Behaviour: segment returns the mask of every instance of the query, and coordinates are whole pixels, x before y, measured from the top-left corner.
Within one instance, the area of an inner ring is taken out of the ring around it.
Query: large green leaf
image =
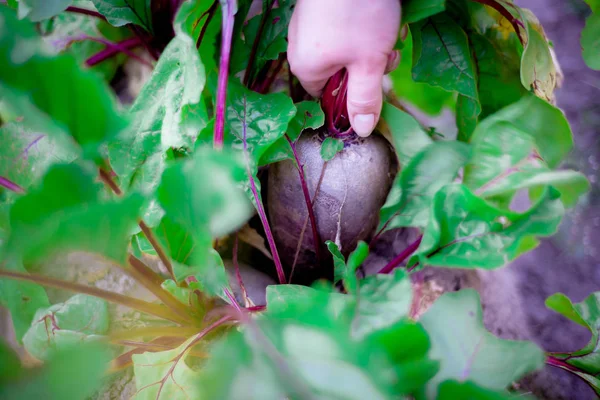
[[[410,280],[405,272],[398,268],[393,274],[379,274],[367,277],[359,282],[359,290],[357,295],[358,301],[352,329],[353,337],[359,340],[372,333],[391,327],[407,317],[409,312],[412,300],[412,294]]]
[[[420,110],[430,115],[438,115],[444,106],[451,106],[453,101],[453,94],[439,87],[437,87],[421,82],[415,82],[412,77],[413,55],[413,37],[410,28],[408,34],[402,45],[400,63],[396,69],[389,74],[392,82],[395,95],[399,98],[415,106]],[[410,2],[409,4],[421,4],[419,0]],[[403,12],[407,9],[403,4]]]
[[[596,70],[600,70],[600,9],[588,17],[584,28],[581,34],[581,46],[583,50],[583,56],[584,60],[589,67]]]
[[[32,110],[36,112],[37,118],[45,118],[45,123],[38,127],[48,134],[65,129],[82,148],[85,156],[92,158],[99,162],[101,159],[100,146],[123,129],[126,121],[116,112],[116,102],[109,88],[95,72],[83,70],[71,55],[48,55],[32,24],[26,21],[19,21],[10,8],[0,7],[0,61],[3,66],[0,70],[0,93],[6,102],[4,106],[11,110],[17,116],[27,115],[33,119]]]
[[[589,330],[592,336],[588,344],[583,348],[577,351],[570,353],[552,353],[552,356],[563,362],[554,365],[576,374],[589,383],[598,395],[600,395],[600,381],[597,376],[600,372],[600,350],[598,347],[598,342],[600,335],[600,291],[590,295],[580,303],[573,303],[564,295],[560,293],[554,294],[546,300],[547,307],[559,313]]]
[[[439,14],[415,25],[412,31],[414,43],[413,52],[413,65],[412,74],[415,81],[427,83],[434,86],[438,86],[447,91],[454,92],[464,98],[456,112],[462,119],[468,115],[474,120],[481,111],[477,84],[478,80],[476,66],[472,56],[467,35],[458,23],[445,14]]]
[[[495,208],[484,200],[476,196],[465,186],[458,184],[452,184],[446,186],[435,195],[428,224],[425,229],[421,243],[410,263],[417,261],[423,266],[429,265],[446,267],[491,269],[501,267],[521,254],[536,247],[538,243],[536,237],[554,235],[564,213],[564,208],[557,191],[551,188],[544,193],[540,200],[527,211],[521,214]]]
[[[287,134],[292,142],[295,142],[305,129],[316,129],[321,127],[324,122],[324,114],[319,103],[312,101],[303,101],[295,104],[297,111],[293,118],[288,125]],[[259,161],[260,166],[289,159],[294,159],[292,150],[287,139],[283,137],[278,140],[264,152]]]
[[[22,260],[27,263],[67,250],[79,250],[99,253],[120,263],[125,261],[128,244],[132,229],[136,224],[143,200],[138,194],[115,201],[103,201],[103,187],[95,181],[96,177],[93,171],[74,164],[53,166],[45,176],[41,185],[34,188],[15,202],[10,211],[10,234],[3,249],[5,260]]]
[[[409,163],[412,158],[422,150],[433,142],[417,121],[410,115],[404,111],[384,101],[382,109],[381,117],[385,122],[392,137],[392,141],[397,155],[402,168]]]
[[[92,0],[98,11],[106,17],[109,22],[115,26],[122,26],[131,23],[145,28],[148,32],[152,33],[152,21],[151,0]]]
[[[478,88],[482,111],[480,118],[484,118],[500,109],[517,101],[527,92],[520,80],[520,54],[522,45],[514,34],[505,38],[497,24],[490,28],[485,33],[469,32],[469,38],[476,62],[478,74]]]
[[[223,287],[227,287],[227,278],[223,265],[213,263],[211,240],[226,235],[242,226],[252,216],[252,207],[240,185],[246,180],[246,171],[236,154],[228,152],[216,152],[210,148],[199,148],[191,159],[172,164],[164,172],[157,194],[158,201],[167,214],[158,229],[165,230],[162,240],[166,242],[172,257],[177,261],[190,267],[188,274],[196,274],[197,279],[210,288],[210,293],[219,293]]]
[[[18,0],[18,14],[20,19],[26,18],[26,17],[35,22],[41,21],[52,17],[60,13],[73,3],[73,0]]]
[[[191,2],[184,2],[178,13],[174,24],[176,35],[164,51],[149,80],[144,86],[129,113],[133,122],[129,129],[109,145],[109,159],[113,168],[119,177],[122,189],[140,190],[148,194],[154,193],[166,164],[167,158],[166,151],[171,148],[192,148],[197,136],[206,125],[208,119],[202,95],[206,77],[195,43],[198,32],[193,33],[193,22],[203,10]],[[162,213],[155,202],[152,202],[144,218],[150,226],[156,225],[160,220]]]
[[[55,304],[46,309],[38,310],[29,329],[23,338],[24,345],[28,353],[40,360],[48,360],[55,352],[84,342],[102,339],[101,335],[105,334],[109,327],[109,320],[108,305],[104,300],[82,294],[78,294],[63,303]]]
[[[396,324],[391,336],[381,337],[367,336],[361,340],[354,340],[350,334],[354,307],[352,299],[343,300],[345,296],[322,289],[317,290],[309,288],[295,289],[294,285],[281,285],[275,287],[277,295],[269,286],[267,296],[267,312],[239,332],[235,332],[213,349],[208,364],[201,377],[201,388],[208,398],[231,399],[242,397],[248,399],[273,398],[286,398],[387,399],[395,395],[407,394],[423,386],[429,377],[432,367],[422,352],[413,357],[407,354],[393,354],[387,346],[391,341],[411,343],[419,342],[422,334],[419,330],[401,329],[412,324],[406,320]],[[404,377],[411,377],[404,383]]]
[[[581,194],[588,190],[588,183],[584,175],[574,171],[552,171],[548,165],[556,166],[561,159],[565,156],[572,144],[572,137],[568,123],[561,111],[535,96],[529,96],[487,118],[477,128],[472,137],[473,155],[465,170],[464,183],[482,197],[504,196],[507,203],[518,190],[543,187],[552,185],[561,192],[563,202],[567,205],[573,205]]]
[[[95,391],[100,388],[106,373],[111,357],[111,352],[105,345],[98,343],[87,343],[78,345],[57,353],[41,368],[34,370],[23,369],[17,378],[8,382],[4,382],[0,387],[0,398],[8,400],[34,400],[38,399],[59,400],[79,400],[92,397]]]
[[[468,161],[470,150],[470,145],[453,141],[433,143],[413,157],[407,165],[403,167],[399,176],[395,179],[394,186],[380,212],[380,221],[379,230],[387,230],[402,227],[424,227],[428,221],[434,195],[444,186],[454,181],[459,171]]]
[[[139,400],[178,399],[191,399],[202,398],[197,383],[200,374],[189,367],[186,363],[186,358],[196,337],[192,337],[175,349],[161,352],[148,352],[132,355],[137,391],[134,398]]]
[[[438,384],[450,379],[462,381],[468,380],[486,389],[503,390],[510,384],[524,375],[544,366],[544,353],[534,343],[499,339],[487,331],[483,325],[482,311],[478,293],[472,289],[465,289],[457,292],[443,294],[420,319],[431,339],[431,358],[441,361],[441,369],[428,384],[428,394],[430,398],[436,392]]]
[[[26,116],[21,123],[15,121],[3,124],[0,128],[0,176],[4,177],[19,185],[23,189],[27,189],[41,178],[52,164],[72,161],[77,157],[77,153],[72,147],[72,143],[63,140],[59,137],[53,137],[34,129],[30,129],[27,125],[28,118]]]
[[[405,0],[402,4],[402,24],[416,22],[436,14],[444,11],[446,0]]]

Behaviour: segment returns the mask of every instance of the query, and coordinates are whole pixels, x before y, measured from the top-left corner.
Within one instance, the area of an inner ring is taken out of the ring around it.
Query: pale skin
[[[319,96],[328,79],[345,66],[348,72],[348,110],[353,130],[359,135],[365,137],[371,134],[380,116],[382,105],[382,80],[384,74],[394,69],[399,64],[399,53],[393,49],[399,32],[401,6],[399,0],[297,0],[289,28],[288,58],[291,69],[307,92],[314,96]]]

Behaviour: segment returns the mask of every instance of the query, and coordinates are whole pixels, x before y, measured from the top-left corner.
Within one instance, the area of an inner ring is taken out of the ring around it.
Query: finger
[[[387,62],[386,57],[382,57],[381,60],[377,60],[369,66],[353,67],[348,68],[349,79],[348,82],[348,96],[347,107],[352,127],[356,134],[363,137],[369,136],[375,127],[380,115],[382,104],[382,81]]]
[[[385,70],[385,74],[387,74],[391,72],[397,68],[400,62],[401,53],[397,50],[393,50],[388,57],[387,64]]]

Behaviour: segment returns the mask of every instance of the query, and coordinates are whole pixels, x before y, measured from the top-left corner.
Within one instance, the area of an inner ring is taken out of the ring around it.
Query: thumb
[[[376,65],[372,64],[367,67],[362,66],[348,67],[348,90],[347,107],[351,125],[356,134],[362,137],[366,137],[370,135],[378,122],[382,106],[382,81],[387,62],[387,57],[385,57]]]

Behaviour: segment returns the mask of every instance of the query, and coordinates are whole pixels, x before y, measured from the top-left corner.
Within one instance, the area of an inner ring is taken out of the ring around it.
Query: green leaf
[[[125,261],[128,244],[132,229],[136,224],[143,200],[138,194],[114,201],[103,201],[103,187],[95,182],[96,176],[90,171],[74,164],[53,166],[45,176],[41,185],[16,201],[10,211],[11,232],[3,251],[7,260],[22,260],[27,263],[67,250],[79,250],[99,253],[120,263]]]
[[[470,147],[467,143],[453,142],[435,142],[414,156],[408,164],[404,167],[396,178],[387,200],[380,212],[380,223],[378,231],[383,231],[403,227],[423,227],[427,225],[434,195],[444,186],[454,181],[459,171],[468,161],[470,153]]]
[[[333,159],[337,153],[343,150],[344,146],[343,140],[330,137],[328,137],[322,143],[320,152],[321,156],[324,161],[329,161]]]
[[[147,352],[140,354],[134,354],[132,358],[137,390],[134,398],[138,400],[174,399],[185,398],[191,399],[202,398],[197,382],[200,374],[189,367],[185,360],[196,338],[194,336],[175,349],[161,352]]]
[[[109,88],[95,72],[83,70],[71,55],[49,55],[42,48],[42,43],[32,24],[26,21],[19,21],[11,10],[5,7],[0,7],[0,61],[4,67],[0,71],[0,93],[4,98],[3,106],[8,107],[17,116],[25,115],[34,122],[44,120],[38,125],[47,135],[65,129],[82,148],[85,156],[101,162],[100,146],[123,129],[126,121],[116,112],[115,99]],[[32,75],[39,78],[31,79]]]
[[[429,115],[438,115],[444,106],[450,106],[453,101],[453,93],[446,91],[439,87],[432,86],[426,83],[419,82],[415,82],[412,77],[413,55],[413,36],[410,28],[406,39],[402,42],[403,46],[401,50],[400,63],[398,67],[389,74],[393,85],[394,93],[401,99],[411,104]],[[413,1],[408,4],[420,4],[420,1]],[[403,13],[406,7],[403,3]]]
[[[477,116],[481,111],[477,86],[477,71],[471,52],[467,36],[458,24],[445,14],[441,14],[430,18],[424,22],[419,23],[412,32],[415,43],[413,49],[414,53],[412,75],[415,81],[427,83],[431,85],[440,87],[446,91],[455,92],[469,100],[468,109],[470,116]]]
[[[294,0],[280,1],[277,7],[270,10],[263,25],[260,39],[257,44],[253,69],[255,75],[265,66],[268,60],[278,60],[279,54],[287,51],[287,37],[288,27],[296,1]],[[239,51],[239,47],[235,47],[236,51],[232,55],[233,72],[235,73],[247,67],[251,50],[257,37],[264,14],[259,14],[248,21],[243,30],[246,51]]]
[[[0,175],[10,180],[26,190],[43,176],[51,165],[57,163],[67,163],[73,161],[78,155],[70,142],[62,141],[60,137],[53,137],[26,126],[27,117],[21,122],[15,122],[4,123],[0,128]]]
[[[553,364],[570,372],[574,373],[584,379],[590,384],[597,394],[600,394],[600,381],[597,376],[600,372],[600,366],[598,362],[599,355],[598,342],[600,335],[600,292],[595,292],[579,303],[572,303],[563,293],[558,293],[551,296],[546,300],[546,306],[552,310],[585,327],[589,330],[592,336],[588,344],[583,348],[577,351],[570,353],[552,353],[551,355],[563,363]]]
[[[153,33],[152,24],[151,0],[92,0],[97,10],[106,17],[111,24],[118,27],[128,24],[138,25],[146,29],[149,33]]]
[[[344,257],[341,253],[337,245],[328,239],[325,243],[329,251],[333,257],[334,269],[334,284],[344,279],[347,273],[348,267],[347,269],[346,261]]]
[[[56,352],[78,344],[84,342],[99,340],[107,333],[109,326],[109,313],[106,301],[88,295],[78,294],[63,303],[55,304],[46,309],[38,310],[29,329],[23,338],[24,345],[28,353],[40,360],[46,361]]]
[[[102,19],[91,16],[69,12],[63,12],[40,26],[44,42],[57,53],[62,52],[68,52],[76,58],[81,66],[86,60],[106,48],[104,44],[88,39],[88,37],[106,39],[114,43],[119,42],[131,35],[127,30],[114,27]],[[119,54],[91,67],[92,70],[97,71],[104,77],[105,81],[110,82],[114,76],[118,68],[128,58],[123,54]]]
[[[8,279],[0,279],[0,303],[10,311],[11,317],[15,332],[16,339],[20,342],[30,326],[38,309],[50,306],[50,303],[44,289],[39,285],[27,282]],[[10,262],[6,261],[1,264],[2,268],[17,272],[25,273],[27,272],[21,263],[16,261]]]
[[[293,118],[289,122],[287,130],[287,134],[292,142],[295,142],[305,129],[317,129],[324,125],[324,114],[319,103],[312,101],[303,101],[295,104],[297,111]],[[286,138],[280,138],[271,146],[267,149],[260,159],[259,166],[294,158],[291,148]]]
[[[227,105],[225,126],[226,130],[225,139],[234,149],[244,149],[243,141],[244,135],[247,143],[247,149],[253,160],[257,163],[268,148],[285,134],[289,123],[296,114],[296,109],[291,99],[283,93],[277,93],[262,95],[252,91],[232,80],[228,85]]]
[[[527,399],[530,397],[523,397],[523,395],[513,396],[509,396],[508,393],[488,390],[480,387],[471,382],[461,382],[454,380],[449,380],[441,383],[439,386],[439,392],[436,400],[474,399],[483,400],[497,400],[520,399]]]
[[[41,398],[51,400],[80,400],[93,396],[95,391],[101,387],[111,356],[109,349],[105,345],[98,343],[85,343],[57,353],[40,369],[31,374],[24,371],[19,379],[4,385],[0,386],[0,398],[8,400],[35,400]]]
[[[589,6],[591,9],[593,13],[599,13],[600,11],[600,1],[598,0],[585,0],[585,1]]]
[[[471,140],[473,154],[469,163],[465,169],[464,183],[482,197],[489,198],[496,196],[505,196],[508,202],[518,190],[552,186],[561,191],[563,203],[568,206],[574,205],[581,194],[588,190],[589,185],[584,175],[574,171],[552,171],[549,166],[556,166],[567,153],[572,144],[572,135],[567,121],[562,112],[541,99],[531,95],[487,118],[478,126]]]
[[[192,2],[184,2],[176,17],[174,25],[176,36],[165,49],[149,80],[145,85],[129,113],[133,122],[129,129],[109,145],[109,159],[113,168],[118,175],[123,189],[130,190],[139,190],[149,195],[155,192],[167,160],[166,151],[171,148],[192,148],[197,136],[206,125],[208,118],[202,98],[206,77],[192,34],[192,22],[199,12]],[[162,213],[156,203],[152,202],[146,213],[145,219],[151,227],[160,221]]]
[[[221,292],[222,287],[227,285],[227,278],[221,261],[213,263],[211,239],[224,236],[241,227],[252,216],[252,207],[241,187],[241,182],[245,182],[246,172],[237,155],[228,151],[216,152],[210,148],[199,148],[191,159],[172,164],[165,170],[157,192],[157,199],[167,214],[158,229],[162,241],[167,243],[171,256],[177,261],[192,268],[183,268],[184,273],[179,278],[194,274],[204,284],[211,287],[211,293]]]
[[[412,294],[410,280],[405,272],[400,269],[396,269],[393,274],[379,274],[367,277],[359,282],[358,303],[355,317],[353,324],[352,334],[355,339],[360,340],[366,336],[377,331],[388,328],[407,317],[410,309],[412,298]]]
[[[428,395],[432,397],[440,383],[450,379],[463,381],[467,380],[486,389],[503,390],[514,381],[526,374],[544,366],[544,353],[534,344],[530,342],[498,339],[483,327],[482,311],[478,293],[470,288],[456,292],[443,294],[419,320],[430,336],[432,346],[430,355],[441,362],[440,372],[428,383]]]
[[[534,22],[526,21],[527,41],[522,55],[521,64],[521,83],[528,89],[533,88],[534,94],[546,100],[551,101],[555,98],[553,92],[556,86],[557,79],[555,66],[550,51],[549,43],[544,36],[540,27],[535,26]]]
[[[435,196],[428,224],[425,229],[421,243],[410,263],[419,262],[422,267],[426,265],[461,268],[476,268],[491,269],[500,267],[513,260],[521,254],[537,247],[537,236],[549,236],[554,234],[564,213],[564,209],[558,192],[551,188],[544,193],[540,200],[527,211],[521,214],[495,208],[484,200],[476,196],[465,186],[458,184],[445,185]]]
[[[268,304],[266,314],[240,332],[234,332],[214,348],[201,378],[201,388],[208,398],[230,399],[239,398],[304,398],[316,396],[323,398],[358,399],[388,399],[392,394],[396,376],[394,369],[383,348],[370,341],[354,341],[349,334],[351,319],[350,308],[339,313],[339,294],[303,287],[304,296],[298,297],[293,285],[280,285],[275,287],[280,293],[287,293],[293,296],[277,297],[277,302],[281,303],[276,313],[273,308],[273,287],[269,287],[267,292]]]
[[[600,70],[600,9],[587,18],[585,26],[581,34],[581,46],[583,50],[583,58],[588,67],[596,70]]]
[[[442,12],[445,10],[445,6],[446,0],[405,0],[402,4],[402,24],[413,23]]]
[[[478,88],[482,112],[478,118],[482,119],[504,107],[516,102],[527,93],[520,80],[520,54],[522,50],[522,46],[516,35],[512,34],[505,38],[499,24],[494,19],[494,24],[483,34],[469,31],[469,40],[477,63],[478,77]]]
[[[391,134],[394,147],[400,163],[402,167],[408,164],[413,157],[422,150],[433,142],[417,121],[411,115],[384,101],[382,109],[381,117],[385,122]]]
[[[23,369],[21,363],[19,356],[7,342],[5,338],[0,338],[0,384],[4,384],[8,381],[15,380],[21,373]]]
[[[41,21],[52,17],[60,13],[70,6],[73,0],[18,0],[18,15],[20,19],[26,18],[26,17],[35,22]]]

